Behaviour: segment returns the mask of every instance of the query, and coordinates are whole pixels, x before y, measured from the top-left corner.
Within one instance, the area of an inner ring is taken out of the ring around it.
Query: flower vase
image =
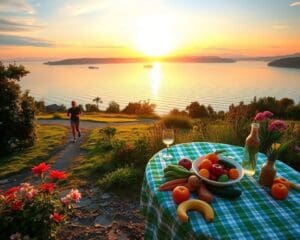
[[[271,187],[273,183],[277,171],[275,167],[275,161],[274,161],[267,159],[267,161],[262,167],[260,173],[259,180],[259,184],[266,187]]]

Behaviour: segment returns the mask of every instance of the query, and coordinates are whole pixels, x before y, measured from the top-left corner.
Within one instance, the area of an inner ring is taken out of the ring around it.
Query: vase
[[[246,139],[245,143],[243,159],[242,166],[246,175],[251,176],[255,174],[257,158],[260,144],[259,135],[259,124],[257,123],[252,123],[251,126],[251,131],[249,135]]]
[[[259,178],[259,184],[266,187],[271,187],[273,183],[277,171],[275,167],[275,161],[274,161],[267,159],[267,162],[262,166]]]

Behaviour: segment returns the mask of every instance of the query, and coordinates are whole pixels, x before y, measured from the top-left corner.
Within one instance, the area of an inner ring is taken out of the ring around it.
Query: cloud
[[[298,2],[294,2],[290,4],[291,7],[298,6],[300,6],[300,1],[296,1]]]
[[[1,45],[6,46],[25,46],[44,47],[50,47],[54,46],[54,44],[53,42],[37,38],[33,38],[24,36],[18,36],[12,35],[0,34],[0,47]]]
[[[41,26],[35,25],[31,23],[28,23],[24,21],[21,22],[7,19],[1,19],[0,17],[0,31],[3,32],[16,32],[29,31],[41,29]]]
[[[0,0],[0,12],[24,12],[28,14],[35,14],[35,10],[33,6],[25,0]]]

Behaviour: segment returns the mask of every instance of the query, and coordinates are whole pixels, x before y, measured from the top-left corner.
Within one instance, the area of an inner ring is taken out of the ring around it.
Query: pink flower
[[[269,124],[268,129],[270,132],[277,131],[281,131],[287,129],[287,125],[283,122],[285,121],[279,120],[275,120],[273,121]]]
[[[53,183],[45,183],[43,184],[39,187],[41,191],[46,192],[51,194],[54,190],[55,186],[55,184]]]
[[[257,121],[263,121],[265,118],[264,114],[260,112],[256,114],[254,120]]]
[[[300,153],[300,146],[295,146],[294,150],[299,153]]]
[[[50,167],[49,165],[48,165],[44,162],[32,168],[32,170],[33,174],[40,175],[44,174],[43,173],[48,171]]]
[[[76,202],[79,202],[81,198],[81,193],[76,189],[72,189],[69,194],[71,199],[72,200]]]
[[[71,200],[68,196],[68,195],[65,197],[61,198],[61,202],[66,206],[69,206],[71,204]]]
[[[263,114],[265,118],[269,118],[273,117],[274,114],[272,112],[268,111],[265,111],[261,114]]]
[[[54,212],[51,216],[50,214],[50,220],[51,218],[54,222],[58,223],[62,221],[64,217],[64,216],[59,214],[59,213]]]
[[[55,170],[51,171],[50,170],[50,174],[49,172],[51,178],[56,179],[65,179],[67,178],[67,174],[63,171]]]

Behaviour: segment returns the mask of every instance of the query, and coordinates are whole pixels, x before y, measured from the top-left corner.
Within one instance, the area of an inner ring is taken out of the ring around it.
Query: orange
[[[218,154],[214,153],[210,153],[206,155],[206,158],[211,161],[212,164],[214,164],[218,163],[219,159],[219,158]]]
[[[208,179],[209,179],[209,175],[210,175],[209,171],[206,169],[204,168],[199,171],[200,176],[202,176]]]
[[[208,159],[204,159],[200,162],[199,167],[199,169],[205,169],[210,170],[212,166],[212,162]]]
[[[233,168],[229,170],[228,173],[230,179],[237,179],[239,176],[239,171],[237,169]]]
[[[281,183],[285,185],[289,190],[290,187],[290,183],[287,179],[280,177],[274,179],[273,184],[277,183]]]
[[[286,198],[288,195],[288,189],[284,184],[280,183],[276,183],[272,185],[271,190],[271,194],[273,197],[274,198],[278,200],[282,200]]]

